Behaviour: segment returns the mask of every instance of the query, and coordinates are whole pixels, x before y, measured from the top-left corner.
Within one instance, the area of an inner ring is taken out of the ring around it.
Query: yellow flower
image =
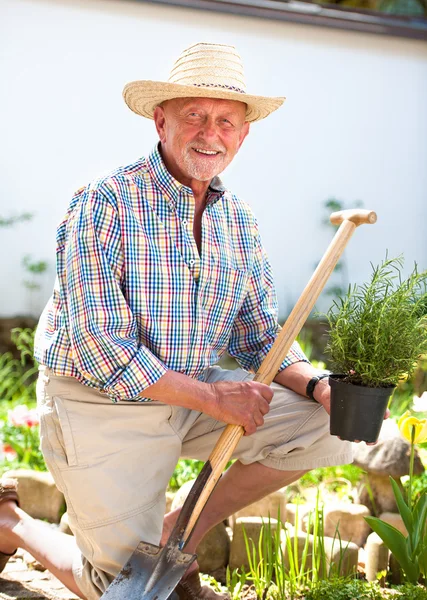
[[[415,430],[414,443],[421,443],[427,440],[427,419],[419,419],[413,416],[411,416],[410,411],[406,411],[400,418],[398,422],[398,426],[401,433],[404,438],[411,442],[412,438],[412,429],[414,426]]]

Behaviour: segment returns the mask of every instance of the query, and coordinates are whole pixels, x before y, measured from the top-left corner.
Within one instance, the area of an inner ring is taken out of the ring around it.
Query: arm
[[[136,321],[121,290],[126,277],[122,247],[121,225],[118,217],[114,196],[105,185],[104,189],[83,189],[77,206],[67,225],[67,235],[65,247],[65,286],[64,295],[68,333],[75,366],[86,380],[109,395],[115,401],[137,398],[150,385],[156,382],[168,369],[146,346],[139,343]]]
[[[299,362],[291,365],[277,374],[274,381],[294,391],[302,396],[306,396],[306,388],[309,381],[313,376],[317,375],[321,372],[308,363],[304,362]],[[330,413],[330,388],[327,377],[319,381],[315,387],[313,395],[317,402],[323,405],[326,411]]]

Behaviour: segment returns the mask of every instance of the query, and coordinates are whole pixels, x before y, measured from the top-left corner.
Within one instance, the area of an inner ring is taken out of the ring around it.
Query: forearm
[[[305,362],[298,362],[289,366],[276,375],[274,381],[294,391],[302,396],[306,397],[306,388],[310,379],[321,372],[310,364]],[[319,402],[323,393],[329,386],[327,378],[326,378],[319,381],[314,390],[314,396]]]
[[[144,389],[142,396],[171,405],[175,405],[194,410],[205,412],[207,408],[215,403],[215,395],[210,385],[169,369],[156,383]]]

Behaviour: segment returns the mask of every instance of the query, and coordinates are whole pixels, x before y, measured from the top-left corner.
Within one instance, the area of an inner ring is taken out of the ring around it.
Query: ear
[[[160,141],[160,142],[164,143],[166,139],[166,123],[165,125],[166,120],[164,110],[162,106],[156,106],[154,113],[154,120],[156,128]]]
[[[243,142],[248,134],[250,129],[250,124],[249,122],[245,122],[240,133],[237,151],[239,150],[243,143]]]

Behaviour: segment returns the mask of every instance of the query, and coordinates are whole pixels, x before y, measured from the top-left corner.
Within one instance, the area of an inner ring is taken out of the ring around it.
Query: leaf
[[[419,563],[420,569],[425,579],[427,576],[427,545],[424,545],[423,549],[420,554],[419,557]]]
[[[390,482],[392,486],[394,495],[396,500],[399,511],[409,535],[412,536],[413,524],[413,518],[410,510],[403,497],[400,489],[396,481],[390,476]]]
[[[423,535],[426,524],[427,514],[427,492],[424,491],[419,498],[413,510],[413,517],[414,533],[413,537],[414,551],[416,552],[418,544],[423,540]]]
[[[412,562],[411,558],[408,553],[405,536],[398,530],[392,526],[375,517],[365,517],[365,519],[375,533],[376,532],[393,554],[401,566],[410,582],[416,585],[419,575],[419,570],[416,565]]]

